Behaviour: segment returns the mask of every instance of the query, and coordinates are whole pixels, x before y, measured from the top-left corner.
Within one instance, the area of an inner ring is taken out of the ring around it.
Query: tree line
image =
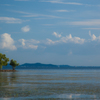
[[[0,53],[0,69],[1,71],[3,66],[7,66],[9,61],[9,57],[8,59],[5,54]],[[18,64],[17,61],[12,59],[10,61],[10,65],[11,65],[13,70],[15,70],[16,66],[19,66],[19,62]]]

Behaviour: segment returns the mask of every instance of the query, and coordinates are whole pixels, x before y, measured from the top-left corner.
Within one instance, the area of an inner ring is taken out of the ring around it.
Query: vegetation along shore
[[[5,54],[0,53],[0,72],[15,72],[16,65],[17,66],[19,66],[19,62],[18,64],[17,61],[12,59],[10,61],[10,65],[12,66],[12,70],[2,70],[3,65],[4,66],[7,66],[9,61],[9,57],[8,59]]]

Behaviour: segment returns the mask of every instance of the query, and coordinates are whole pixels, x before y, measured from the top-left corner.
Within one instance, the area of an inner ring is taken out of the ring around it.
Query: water
[[[31,69],[33,70],[19,70],[16,72],[0,72],[0,100],[92,100],[100,100],[100,70],[95,69],[81,70],[68,69],[66,70],[35,70]]]

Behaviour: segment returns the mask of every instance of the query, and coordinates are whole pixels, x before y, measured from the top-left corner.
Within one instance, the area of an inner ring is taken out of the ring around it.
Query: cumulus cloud
[[[80,37],[72,37],[72,35],[70,33],[68,36],[62,37],[58,40],[54,41],[50,39],[48,39],[46,40],[46,44],[50,44],[48,45],[52,44],[63,43],[69,43],[82,44],[85,42],[85,39],[81,39]]]
[[[94,35],[95,34],[91,35],[91,31],[89,31],[89,34],[92,39],[92,41],[96,40],[98,38]]]
[[[69,36],[63,37],[62,37],[60,41],[64,42],[65,43],[72,42],[78,44],[83,44],[85,41],[85,39],[81,39],[80,37],[72,37],[72,35],[70,33]]]
[[[49,45],[57,43],[55,42],[57,41],[52,41],[52,40],[47,38],[46,40],[46,44],[50,44]]]
[[[9,23],[22,23],[22,20],[17,18],[9,17],[0,17],[0,21],[2,22]]]
[[[18,41],[21,42],[21,47],[23,47],[25,49],[37,49],[38,47],[38,45],[35,45],[41,42],[40,41],[32,39],[29,40],[21,39]]]
[[[97,37],[93,34],[92,36],[91,31],[89,31],[89,35],[90,35],[92,41],[100,41],[100,36]]]
[[[30,27],[28,25],[26,26],[21,28],[22,31],[25,32],[29,32],[30,31]]]
[[[58,33],[54,32],[53,35],[60,38],[61,36],[61,34],[56,34]]]
[[[19,41],[21,42],[22,46],[25,46],[25,39],[20,39]]]
[[[0,47],[3,49],[16,50],[17,49],[15,45],[14,44],[14,40],[12,39],[10,34],[6,33],[5,33],[3,34],[2,34],[0,38],[1,38],[0,41]]]
[[[29,45],[29,48],[36,49],[39,47],[36,45]]]

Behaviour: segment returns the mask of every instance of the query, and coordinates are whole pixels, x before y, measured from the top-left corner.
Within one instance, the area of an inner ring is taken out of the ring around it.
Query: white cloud
[[[36,45],[29,45],[29,48],[36,49],[39,47]]]
[[[15,49],[17,49],[15,45],[14,44],[14,40],[12,39],[10,34],[6,33],[5,33],[1,35],[0,46],[2,49],[17,50]]]
[[[55,12],[71,12],[75,10],[73,10],[55,10]]]
[[[53,3],[64,4],[77,5],[84,5],[82,3],[70,2],[64,2],[61,0],[43,0],[40,2],[48,2]]]
[[[33,17],[37,19],[47,19],[56,18],[60,18],[62,17],[52,15],[48,15],[40,14],[32,13],[20,11],[16,11],[12,10],[11,11],[16,13],[25,14],[21,17]]]
[[[22,20],[17,18],[9,17],[0,17],[0,21],[2,22],[9,23],[22,23]]]
[[[40,42],[40,41],[33,39],[28,40],[26,41],[29,42],[33,44],[39,44]]]
[[[85,42],[85,39],[81,39],[80,37],[72,37],[72,35],[70,33],[69,36],[63,37],[62,37],[58,40],[54,41],[50,39],[48,39],[46,40],[46,44],[51,45],[51,44],[64,43],[69,43],[82,44]]]
[[[81,28],[84,29],[95,30],[100,30],[100,28]]]
[[[99,41],[100,43],[100,36],[97,37],[93,34],[92,36],[91,31],[89,31],[89,35],[90,35],[92,41]]]
[[[91,19],[93,20],[81,21],[69,22],[70,25],[78,25],[91,26],[100,25],[100,19]]]
[[[55,44],[55,41],[51,41],[53,40],[47,38],[46,40],[46,44],[52,45],[50,44]]]
[[[56,12],[70,12],[67,10],[56,10]]]
[[[22,46],[25,46],[25,39],[21,39],[19,40],[22,44]]]
[[[61,36],[61,34],[56,34],[58,33],[54,32],[53,35],[60,38]]]
[[[95,34],[91,35],[91,31],[89,31],[89,35],[91,36],[92,40],[93,41],[97,39],[98,38],[94,35]]]
[[[28,25],[26,26],[21,28],[22,31],[25,32],[29,32],[30,31],[30,27]]]
[[[83,44],[85,41],[85,39],[81,39],[80,37],[72,37],[72,35],[70,33],[69,36],[63,37],[62,36],[61,41],[65,43],[72,42],[78,44]]]
[[[21,17],[36,17],[40,16],[40,14],[36,14],[27,12],[21,11],[9,10],[12,12],[23,14],[25,15]]]
[[[40,43],[40,41],[32,39],[29,40],[21,39],[18,41],[21,42],[21,47],[25,49],[37,49],[38,47],[39,46],[35,44],[38,44]]]
[[[45,19],[48,18],[46,19],[50,18],[48,19],[53,18],[61,18],[61,17],[50,15],[37,14],[28,14],[21,17],[35,17],[39,19]]]

